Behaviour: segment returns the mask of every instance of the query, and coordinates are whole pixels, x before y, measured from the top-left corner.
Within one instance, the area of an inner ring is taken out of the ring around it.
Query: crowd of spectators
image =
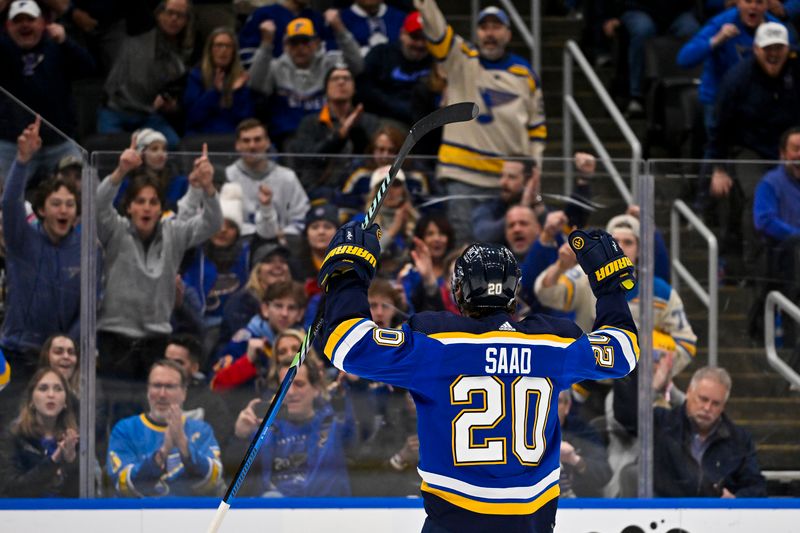
[[[67,496],[77,495],[78,368],[96,357],[78,358],[81,296],[97,303],[97,484],[108,496],[218,495],[237,466],[302,341],[323,296],[315,279],[330,240],[339,224],[361,214],[375,194],[403,140],[402,131],[432,108],[463,100],[478,101],[481,113],[473,122],[445,126],[429,160],[406,163],[389,188],[377,220],[383,229],[379,276],[368,293],[373,319],[383,328],[397,327],[411,312],[457,309],[449,286],[454,261],[465,245],[476,239],[507,244],[523,267],[518,317],[537,312],[571,317],[587,332],[592,323],[593,295],[564,237],[575,227],[605,226],[635,264],[641,237],[636,205],[608,220],[595,219],[591,184],[598,165],[591,154],[575,153],[576,182],[571,196],[552,201],[542,194],[542,158],[548,136],[541,79],[526,60],[509,51],[512,26],[507,12],[491,5],[478,13],[475,45],[455,33],[435,0],[417,0],[400,8],[373,0],[317,11],[306,0],[284,0],[255,10],[242,21],[223,3],[147,2],[143,13],[121,2],[0,0],[6,24],[0,43],[4,88],[38,113],[35,117],[4,100],[0,153],[6,294],[0,349],[12,377],[0,396],[0,495]],[[242,494],[273,496],[417,495],[418,446],[413,405],[408,392],[339,372],[312,352],[300,368]],[[741,0],[699,30],[677,61],[707,63],[701,94],[718,111],[706,113],[710,159],[742,145],[764,158],[779,154],[786,162],[755,185],[714,166],[710,195],[727,196],[736,177],[755,216],[755,226],[781,252],[793,247],[800,230],[795,208],[800,134],[794,126],[796,58],[788,52],[792,33],[764,12],[765,0]],[[672,379],[687,367],[694,371],[697,340],[678,293],[667,283],[669,264],[657,258],[654,300],[656,338],[666,337],[656,384],[672,410],[657,411],[658,453],[676,468],[657,471],[658,496],[758,496],[766,494],[749,434],[722,414],[732,385],[723,369],[699,369],[684,393]],[[630,413],[634,377],[620,386],[588,382],[559,396],[563,496],[625,495],[621,459],[608,435],[636,440]],[[96,110],[96,135],[125,138],[113,170],[81,188],[79,151],[54,132],[75,136],[71,81],[88,75],[103,80],[104,97]],[[658,29],[689,37],[701,23],[681,2],[657,12],[643,2],[605,20],[607,31],[623,24],[630,35],[630,95],[635,105],[641,97],[642,43]],[[80,293],[81,193],[94,195],[98,287],[94,295]],[[186,170],[173,154],[187,139],[222,135],[239,157],[223,168],[206,145]],[[776,253],[770,268],[779,273],[794,255]],[[729,450],[746,460],[733,464],[712,461]],[[713,481],[695,493],[686,478]],[[628,297],[635,318],[640,301],[635,290]],[[662,238],[656,238],[656,258],[667,257]],[[762,105],[782,110],[766,117]]]

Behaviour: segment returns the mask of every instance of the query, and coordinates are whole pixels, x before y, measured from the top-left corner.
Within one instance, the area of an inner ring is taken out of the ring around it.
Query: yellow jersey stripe
[[[564,305],[562,310],[566,311],[572,308],[573,298],[574,298],[575,286],[574,282],[566,275],[562,274],[558,279],[558,283],[564,286],[566,290],[566,297]]]
[[[695,344],[687,341],[682,341],[680,340],[676,342],[682,347],[693,357],[697,354],[696,353],[697,349]]]
[[[454,339],[467,340],[465,339],[484,340],[494,338],[499,338],[516,339],[528,341],[548,341],[558,343],[569,344],[575,341],[575,339],[562,337],[551,334],[528,334],[520,332],[508,331],[493,331],[479,334],[475,334],[462,332],[445,332],[432,334],[428,336],[437,340]]]
[[[333,352],[336,346],[339,342],[355,324],[362,320],[361,318],[356,318],[354,319],[346,320],[336,327],[329,337],[324,349],[325,356],[331,361],[333,357]]]
[[[166,432],[167,426],[160,426],[156,425],[146,418],[146,416],[143,412],[140,416],[141,422],[148,428],[154,431],[162,433]]]
[[[451,47],[454,36],[454,33],[452,27],[448,25],[443,38],[438,42],[428,41],[427,44],[428,49],[433,57],[440,60],[446,58]]]
[[[423,481],[421,486],[421,490],[435,495],[456,506],[478,513],[484,514],[507,515],[525,515],[533,513],[552,500],[560,495],[560,489],[557,484],[552,486],[531,502],[519,503],[492,503],[480,501],[432,487]]]
[[[528,129],[528,133],[529,137],[547,139],[547,129],[546,125],[540,125],[540,126],[533,128]]]
[[[3,361],[3,371],[0,375],[0,390],[9,383],[11,378],[11,370],[10,365],[7,361]]]
[[[439,154],[440,163],[456,165],[463,168],[471,169],[476,171],[490,173],[499,175],[502,171],[503,161],[501,158],[488,157],[479,153],[464,148],[442,143],[440,147]]]

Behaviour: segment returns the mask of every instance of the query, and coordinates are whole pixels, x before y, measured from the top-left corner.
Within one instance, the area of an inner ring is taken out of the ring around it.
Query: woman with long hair
[[[56,371],[64,378],[67,383],[69,391],[76,397],[80,395],[80,387],[79,358],[78,347],[72,339],[66,335],[60,333],[49,336],[41,347],[38,369],[46,368],[50,368]]]
[[[69,386],[63,376],[49,367],[37,370],[27,387],[17,419],[12,424],[10,438],[6,441],[0,471],[4,495],[16,497],[78,497],[78,435],[76,417],[68,402]]]
[[[186,109],[186,135],[234,133],[238,124],[243,120],[254,115],[254,106],[249,87],[247,86],[248,74],[241,64],[237,36],[231,28],[219,27],[212,31],[206,40],[200,65],[194,68],[189,74],[184,95],[184,105]]]

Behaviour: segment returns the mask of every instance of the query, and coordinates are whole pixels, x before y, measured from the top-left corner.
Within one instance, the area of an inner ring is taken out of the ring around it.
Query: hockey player
[[[559,393],[581,379],[619,378],[635,368],[639,352],[634,324],[623,293],[634,288],[633,265],[606,232],[574,232],[569,238],[597,296],[597,319],[592,333],[584,334],[573,322],[537,314],[518,322],[512,318],[521,274],[511,251],[496,244],[472,244],[456,261],[451,288],[463,316],[447,312],[427,312],[414,315],[399,329],[380,328],[371,320],[367,292],[380,253],[378,225],[365,231],[352,222],[341,227],[333,238],[319,274],[319,283],[327,292],[325,306],[324,352],[337,368],[356,375],[409,389],[418,409],[421,489],[428,518],[422,532],[553,532],[559,489],[560,430],[557,414]]]

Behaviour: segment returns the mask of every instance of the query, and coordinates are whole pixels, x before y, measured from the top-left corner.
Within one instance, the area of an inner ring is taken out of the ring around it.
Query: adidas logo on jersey
[[[497,328],[501,331],[516,331],[514,327],[510,325],[511,324],[507,321]]]

